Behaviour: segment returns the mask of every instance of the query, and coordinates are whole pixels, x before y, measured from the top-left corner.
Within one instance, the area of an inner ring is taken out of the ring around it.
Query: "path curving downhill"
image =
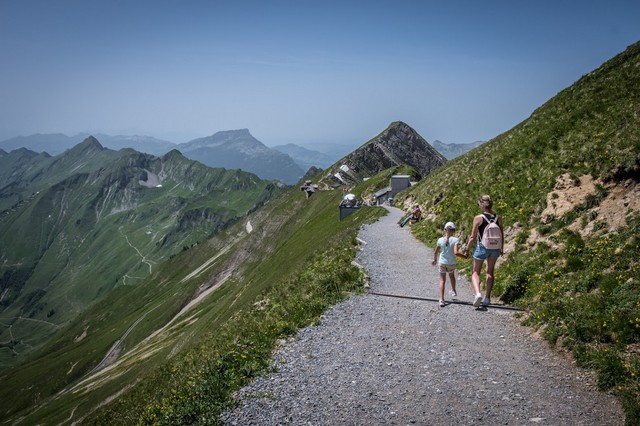
[[[575,367],[570,360],[553,351],[530,330],[519,325],[512,311],[490,307],[484,312],[465,304],[451,304],[443,308],[438,307],[438,271],[431,264],[433,251],[414,238],[409,229],[399,228],[397,223],[404,212],[396,208],[389,208],[389,214],[373,224],[363,227],[358,236],[365,242],[357,259],[371,278],[371,292],[409,296],[409,299],[366,294],[352,297],[328,310],[319,325],[303,329],[276,352],[273,363],[276,372],[258,378],[238,393],[239,407],[222,415],[225,425],[588,425],[623,425],[624,417],[620,404],[612,395],[598,391],[591,374]],[[472,298],[471,284],[462,277],[458,278],[458,295],[460,302],[470,302]]]

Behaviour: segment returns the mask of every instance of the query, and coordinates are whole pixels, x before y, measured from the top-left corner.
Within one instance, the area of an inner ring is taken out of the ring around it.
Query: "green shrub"
[[[621,358],[617,352],[606,348],[597,351],[594,355],[593,360],[594,367],[598,372],[598,385],[600,389],[605,390],[611,389],[617,385],[621,385],[627,381],[627,371]]]

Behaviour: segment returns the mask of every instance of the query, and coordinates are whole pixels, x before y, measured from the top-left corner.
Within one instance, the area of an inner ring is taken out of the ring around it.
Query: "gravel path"
[[[460,303],[452,303],[443,308],[438,307],[438,272],[430,263],[434,252],[415,239],[407,228],[399,228],[397,223],[404,212],[391,207],[387,216],[361,230],[359,236],[365,242],[357,259],[371,277],[371,292],[417,297],[409,299],[368,294],[352,297],[328,310],[320,325],[303,329],[275,353],[273,365],[277,371],[257,379],[238,393],[240,404],[235,410],[225,412],[222,417],[226,425],[513,425],[622,425],[624,418],[620,405],[612,395],[599,392],[591,375],[575,367],[570,360],[551,350],[528,329],[520,326],[511,311],[490,306],[487,310],[475,310],[469,303],[472,299],[471,284],[461,276],[458,280],[458,296]]]

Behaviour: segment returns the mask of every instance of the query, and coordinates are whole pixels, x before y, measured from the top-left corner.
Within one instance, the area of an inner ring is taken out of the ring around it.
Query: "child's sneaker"
[[[439,302],[439,306],[441,307],[445,307],[446,305],[445,301],[444,300],[440,300]]]
[[[475,297],[473,304],[474,307],[479,307],[481,304],[483,300],[482,299],[482,295],[478,293]]]
[[[486,307],[490,305],[490,299],[487,297],[485,297],[482,303],[483,306]]]
[[[452,297],[457,297],[457,292],[453,290],[452,291],[451,289],[450,294]]]

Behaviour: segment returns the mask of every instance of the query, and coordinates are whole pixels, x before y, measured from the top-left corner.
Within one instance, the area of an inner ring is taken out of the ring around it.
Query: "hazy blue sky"
[[[589,72],[640,39],[640,0],[577,1],[547,0],[525,1],[425,1],[235,0],[230,1],[42,0],[0,0],[0,141],[18,135],[61,132],[71,136],[83,131],[113,134],[146,134],[179,143],[223,130],[246,128],[264,144],[327,142],[364,143],[395,120],[405,121],[430,142],[464,143],[491,139],[529,116],[533,110]]]

